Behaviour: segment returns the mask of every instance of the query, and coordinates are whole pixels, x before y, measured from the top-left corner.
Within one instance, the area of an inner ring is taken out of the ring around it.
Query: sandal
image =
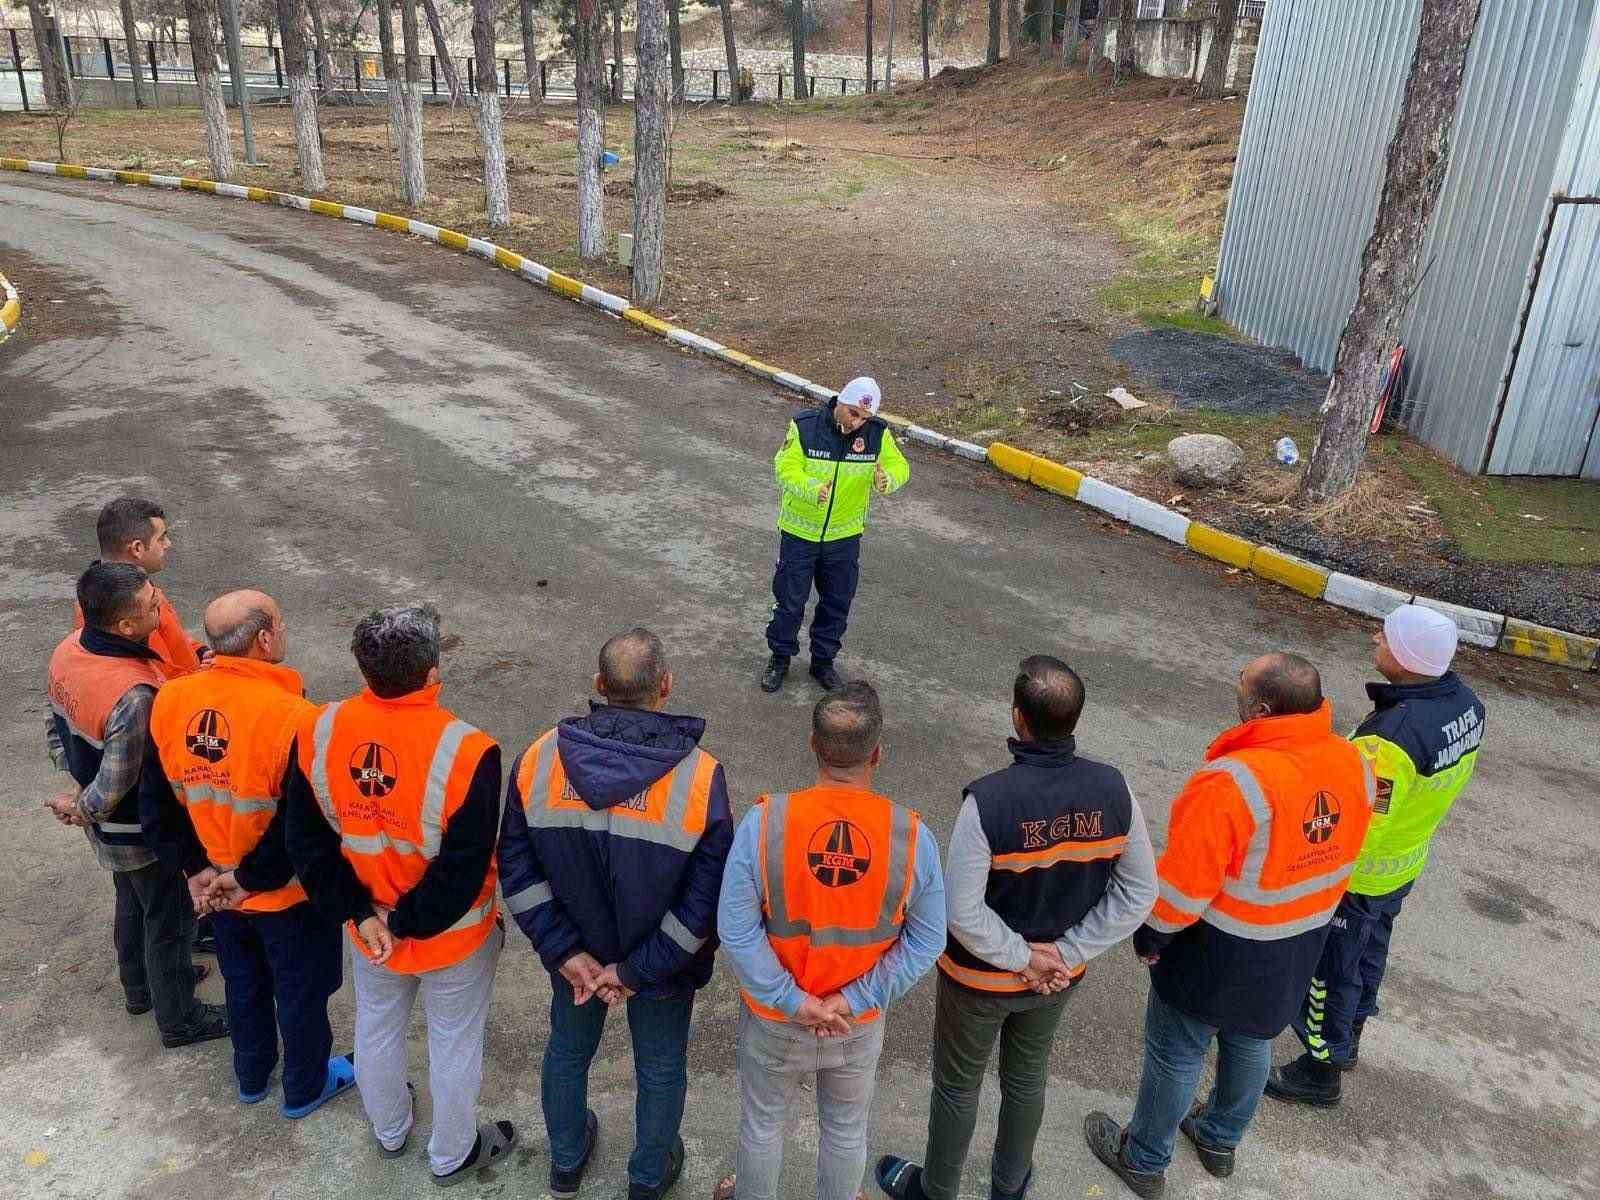
[[[291,1119],[300,1119],[310,1114],[337,1096],[351,1089],[355,1083],[353,1056],[343,1055],[329,1058],[327,1077],[321,1094],[304,1104],[292,1107],[285,1102],[281,1109],[282,1116]]]
[[[440,1187],[453,1186],[464,1181],[479,1169],[491,1167],[512,1150],[517,1143],[517,1131],[510,1121],[500,1120],[479,1126],[477,1142],[472,1152],[462,1164],[448,1174],[432,1176],[433,1182]]]

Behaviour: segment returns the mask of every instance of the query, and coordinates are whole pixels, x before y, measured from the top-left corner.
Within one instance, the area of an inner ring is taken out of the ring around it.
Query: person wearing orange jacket
[[[1279,653],[1259,657],[1244,667],[1236,689],[1240,723],[1216,738],[1171,808],[1167,846],[1158,863],[1159,894],[1150,918],[1134,936],[1134,949],[1151,970],[1142,1079],[1133,1117],[1125,1129],[1104,1112],[1090,1112],[1083,1127],[1091,1150],[1140,1197],[1159,1197],[1179,1130],[1194,1144],[1203,1167],[1217,1178],[1232,1174],[1236,1148],[1250,1123],[1269,1076],[1272,1041],[1295,1017],[1371,820],[1376,787],[1371,765],[1355,746],[1335,733],[1316,667],[1298,655]],[[1191,1104],[1211,1041],[1219,1043],[1216,1081],[1207,1101]]]
[[[215,654],[209,668],[166,682],[155,698],[139,801],[146,841],[164,863],[186,874],[197,909],[212,910],[220,968],[224,981],[239,1100],[250,1105],[265,1099],[278,1058],[279,1029],[283,1038],[282,1114],[292,1119],[302,1118],[354,1085],[354,1069],[349,1055],[331,1056],[333,1037],[326,1005],[342,983],[342,941],[339,925],[310,904],[289,863],[281,802],[298,726],[312,710],[299,673],[283,664],[288,639],[278,604],[259,591],[234,591],[217,598],[205,609],[205,630]]]
[[[420,991],[428,1034],[432,1124],[428,1155],[433,1181],[443,1187],[466,1182],[481,1168],[501,1163],[517,1142],[511,1121],[477,1122],[485,1030],[495,969],[505,938],[496,900],[495,848],[500,816],[501,756],[496,742],[439,704],[439,614],[427,605],[375,610],[356,625],[351,648],[367,687],[358,694],[308,714],[297,730],[295,759],[286,788],[286,840],[296,873],[314,903],[350,929],[355,1005],[355,1079],[381,1154],[402,1156],[415,1121],[415,1103],[407,1077],[407,1026]]]

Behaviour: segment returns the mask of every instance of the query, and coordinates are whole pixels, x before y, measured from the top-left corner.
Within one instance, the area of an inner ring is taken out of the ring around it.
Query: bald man
[[[283,664],[287,641],[283,617],[275,601],[260,591],[234,591],[212,600],[203,619],[214,657],[210,668],[170,681],[157,694],[150,718],[150,739],[141,786],[140,813],[147,839],[161,860],[185,872],[196,911],[214,911],[218,960],[224,979],[240,1102],[253,1105],[267,1096],[281,1032],[283,1045],[282,1114],[291,1119],[304,1117],[354,1084],[354,1067],[350,1056],[334,1056],[326,1002],[342,983],[342,948],[338,924],[310,904],[288,858],[280,800],[295,753],[295,729],[315,709],[304,697],[300,674]]]

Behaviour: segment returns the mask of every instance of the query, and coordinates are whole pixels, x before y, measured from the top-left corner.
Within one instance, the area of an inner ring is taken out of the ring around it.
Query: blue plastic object
[[[620,160],[616,153],[609,151],[603,151],[600,158],[601,169],[605,169],[617,165]]]

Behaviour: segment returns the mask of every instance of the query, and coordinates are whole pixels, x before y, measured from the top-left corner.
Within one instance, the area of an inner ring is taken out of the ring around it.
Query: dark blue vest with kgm
[[[1047,743],[1009,741],[1014,764],[971,783],[965,791],[972,795],[993,858],[984,899],[1006,924],[1029,942],[1053,942],[1082,920],[1102,898],[1127,841],[1132,819],[1132,795],[1121,773],[1113,767],[1077,755],[1073,738]],[[947,940],[947,955],[960,967],[976,972],[994,972],[995,968],[969,952],[952,934]]]
[[[883,436],[888,426],[880,417],[870,417],[848,435],[840,430],[834,416],[832,402],[798,412],[793,418],[803,450],[808,458],[842,461],[876,462],[880,455]],[[862,450],[855,450],[855,442],[862,441]]]

